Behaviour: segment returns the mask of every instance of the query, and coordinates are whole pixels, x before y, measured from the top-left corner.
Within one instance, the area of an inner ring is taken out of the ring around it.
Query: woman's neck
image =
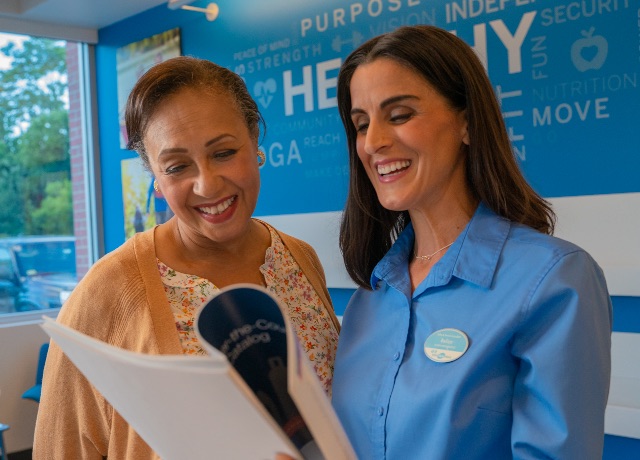
[[[418,255],[428,255],[433,253],[448,245],[454,241],[470,220],[478,206],[477,200],[466,200],[462,202],[441,205],[431,208],[418,211],[410,211],[410,215],[415,235],[414,246],[414,253]]]

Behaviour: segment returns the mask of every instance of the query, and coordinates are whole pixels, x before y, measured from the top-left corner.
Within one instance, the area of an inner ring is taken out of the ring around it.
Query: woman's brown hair
[[[381,57],[391,59],[419,74],[457,110],[466,110],[470,144],[467,149],[466,174],[469,187],[475,198],[483,202],[496,213],[512,221],[527,225],[541,232],[553,234],[555,216],[548,202],[535,192],[525,179],[516,161],[498,102],[484,67],[471,47],[451,33],[433,26],[419,25],[401,27],[392,32],[370,39],[350,54],[342,65],[338,77],[337,96],[339,112],[346,131],[349,155],[350,177],[349,190],[341,225],[339,242],[347,272],[359,286],[370,289],[370,276],[375,266],[390,248],[397,237],[410,221],[408,212],[388,211],[379,203],[376,193],[359,159],[356,149],[356,131],[351,119],[350,82],[357,67]]]
[[[250,95],[242,78],[233,72],[210,61],[187,56],[181,56],[166,60],[154,66],[141,76],[134,86],[128,98],[125,111],[125,121],[128,138],[127,149],[136,150],[140,156],[146,168],[150,169],[149,161],[144,142],[144,136],[149,123],[159,105],[170,96],[183,89],[192,88],[204,92],[223,92],[229,95],[242,115],[252,137],[257,143],[260,133],[260,126],[264,126],[264,121],[256,103]],[[220,110],[229,110],[229,107],[221,107]]]

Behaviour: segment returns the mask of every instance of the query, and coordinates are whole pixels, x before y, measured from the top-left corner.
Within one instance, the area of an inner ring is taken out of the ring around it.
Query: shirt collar
[[[453,276],[472,283],[484,288],[490,287],[505,243],[511,227],[510,221],[497,215],[483,203],[480,203],[470,221],[443,257],[435,264],[426,280],[429,286],[443,285],[448,283]],[[374,290],[379,281],[383,280],[404,292],[410,292],[408,274],[407,261],[411,255],[414,241],[414,232],[411,222],[402,232],[392,247],[376,266],[371,275],[371,285]]]

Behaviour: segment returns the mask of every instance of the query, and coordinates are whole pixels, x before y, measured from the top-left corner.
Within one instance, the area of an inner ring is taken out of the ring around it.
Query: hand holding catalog
[[[355,455],[338,419],[307,358],[300,348],[294,331],[279,302],[265,289],[255,285],[241,284],[224,288],[199,311],[196,324],[197,333],[209,356],[199,357],[176,355],[148,355],[117,348],[62,325],[46,317],[42,327],[87,378],[162,459],[273,459],[278,452],[305,459],[356,459]]]

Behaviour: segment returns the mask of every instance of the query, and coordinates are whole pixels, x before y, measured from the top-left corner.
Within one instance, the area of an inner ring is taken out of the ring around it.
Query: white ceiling
[[[35,35],[39,33],[54,38],[75,39],[90,42],[96,42],[89,37],[97,37],[97,30],[131,16],[167,2],[167,0],[0,0],[0,32],[22,33]]]

